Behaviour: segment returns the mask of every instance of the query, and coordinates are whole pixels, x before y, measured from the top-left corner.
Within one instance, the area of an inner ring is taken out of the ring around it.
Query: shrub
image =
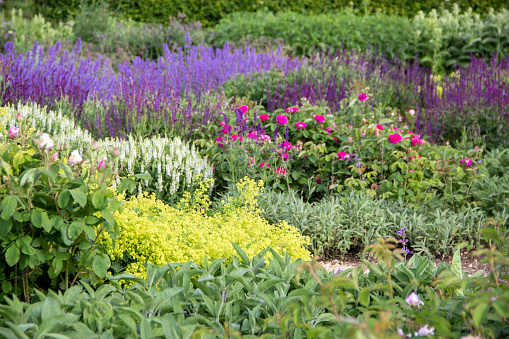
[[[118,236],[118,228],[112,213],[121,210],[123,203],[114,199],[113,192],[108,188],[116,177],[113,168],[114,157],[110,154],[110,160],[99,167],[95,158],[84,155],[85,161],[76,150],[67,158],[70,150],[55,147],[48,134],[35,133],[23,116],[19,116],[15,124],[7,130],[3,129],[0,138],[0,175],[2,179],[0,185],[1,214],[0,221],[1,254],[0,258],[2,294],[22,294],[25,301],[29,301],[33,294],[33,288],[59,288],[66,291],[73,283],[73,279],[84,278],[93,283],[104,277],[110,265],[109,259],[97,242],[99,235],[114,238]],[[130,182],[124,181],[120,186],[125,187]]]
[[[48,111],[36,105],[19,105],[15,107],[11,106],[4,117],[0,117],[0,122],[5,122],[9,127],[13,125],[18,113],[31,120],[31,126],[39,132],[46,131],[56,136],[55,141],[56,145],[69,147],[73,150],[77,149],[82,154],[89,149],[93,149],[99,161],[104,160],[116,149],[119,159],[119,163],[115,169],[118,173],[116,183],[120,183],[120,178],[139,173],[149,173],[152,180],[135,179],[137,184],[136,194],[145,191],[155,193],[158,198],[172,204],[176,202],[183,196],[184,192],[193,192],[198,184],[212,175],[212,168],[206,159],[204,159],[195,151],[194,146],[190,146],[179,138],[164,138],[158,137],[137,139],[131,136],[127,140],[109,139],[94,141],[89,132],[75,125],[73,120],[54,111]]]
[[[206,186],[202,185],[193,198],[188,194],[182,200],[179,207],[170,207],[148,195],[134,197],[126,201],[123,213],[115,215],[120,229],[120,235],[113,248],[111,240],[106,238],[104,241],[112,260],[119,262],[126,268],[126,272],[138,274],[143,271],[143,264],[149,262],[158,265],[175,262],[184,262],[191,261],[202,264],[205,257],[212,259],[224,258],[230,261],[235,253],[233,242],[249,255],[253,255],[267,247],[271,247],[279,253],[288,252],[291,256],[310,260],[310,254],[305,248],[309,240],[300,235],[296,229],[283,222],[273,227],[259,215],[255,199],[260,185],[249,179],[236,184],[241,193],[237,200],[227,201],[217,211],[209,210],[210,202],[206,194]]]
[[[169,17],[176,17],[178,13],[185,13],[190,19],[201,22],[208,26],[212,26],[222,18],[231,13],[242,12],[252,12],[265,9],[274,12],[287,11],[289,10],[302,13],[328,13],[351,6],[357,11],[384,11],[390,13],[397,13],[401,15],[411,16],[420,11],[428,12],[435,8],[451,8],[454,4],[437,0],[430,0],[417,2],[410,0],[387,0],[374,2],[341,0],[328,1],[322,0],[306,0],[302,1],[292,0],[278,1],[274,0],[266,1],[249,1],[245,0],[239,1],[223,0],[212,3],[202,0],[195,0],[177,1],[173,0],[129,1],[117,1],[109,0],[108,3],[123,16],[127,16],[137,21],[150,22],[164,22]],[[35,10],[55,21],[68,19],[77,13],[81,0],[65,0],[57,4],[41,0],[35,0]],[[472,7],[479,12],[485,12],[490,8],[507,8],[507,3],[502,0],[488,0],[484,1],[462,0],[453,2],[463,9]],[[94,2],[91,0],[86,3]]]

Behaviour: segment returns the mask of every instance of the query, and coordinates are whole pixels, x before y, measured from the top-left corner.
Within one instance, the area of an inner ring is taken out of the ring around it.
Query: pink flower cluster
[[[267,167],[265,168],[270,168],[270,164],[268,163],[263,162],[259,165],[260,168]]]
[[[275,174],[276,176],[280,176],[286,174],[286,170],[280,167],[279,167],[275,169]]]

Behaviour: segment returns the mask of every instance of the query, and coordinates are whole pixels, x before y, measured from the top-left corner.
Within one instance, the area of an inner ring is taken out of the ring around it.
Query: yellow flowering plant
[[[145,274],[144,264],[148,262],[158,265],[174,262],[182,263],[192,261],[200,265],[204,263],[204,258],[215,259],[224,258],[229,262],[237,253],[233,244],[238,245],[250,257],[269,247],[282,254],[286,252],[294,258],[311,259],[311,254],[306,248],[309,244],[309,239],[301,235],[297,229],[284,222],[277,225],[272,225],[260,216],[261,212],[257,206],[256,196],[262,184],[256,183],[251,179],[245,179],[236,185],[241,193],[239,197],[232,201],[227,201],[216,211],[210,210],[210,201],[207,194],[209,184],[205,181],[194,195],[188,194],[182,199],[179,207],[171,207],[156,199],[154,195],[143,194],[126,200],[122,213],[115,213],[114,217],[120,229],[120,235],[113,246],[112,239],[106,237],[102,240],[111,259],[119,263],[126,268],[126,272],[141,276]],[[267,259],[270,259],[270,252],[267,252]],[[119,196],[118,200],[123,200],[123,196]]]

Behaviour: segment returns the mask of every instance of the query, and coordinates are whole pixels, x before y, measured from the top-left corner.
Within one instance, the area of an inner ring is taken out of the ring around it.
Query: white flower
[[[415,113],[415,110],[411,109],[410,108],[409,113],[412,117]]]
[[[415,306],[423,305],[425,303],[421,301],[420,302],[418,295],[414,292],[412,292],[405,300],[408,305]]]
[[[54,146],[54,142],[53,141],[49,136],[48,134],[44,133],[43,133],[39,140],[39,148],[44,148],[49,149],[53,147]]]
[[[420,328],[419,331],[414,334],[414,336],[421,336],[434,335],[434,328],[429,328],[428,325],[424,325],[426,326]]]
[[[71,165],[71,166],[77,163],[79,163],[83,160],[81,156],[78,151],[79,150],[74,150],[71,154],[68,160],[69,165]]]
[[[398,329],[398,335],[402,337],[406,337],[406,336],[403,331],[402,329]]]

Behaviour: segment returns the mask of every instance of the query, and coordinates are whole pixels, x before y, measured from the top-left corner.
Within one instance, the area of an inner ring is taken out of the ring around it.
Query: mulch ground
[[[333,259],[325,260],[317,260],[327,271],[336,271],[339,269],[345,270],[345,269],[357,267],[362,265],[357,254],[345,254]],[[472,256],[471,253],[463,252],[461,255],[462,270],[470,275],[482,270],[485,274],[489,274],[489,267],[487,263],[480,262],[481,258]],[[432,262],[436,265],[438,265],[444,261],[450,265],[452,260],[452,255],[441,260],[439,259],[432,259]],[[368,257],[368,261],[374,261],[374,260]]]

